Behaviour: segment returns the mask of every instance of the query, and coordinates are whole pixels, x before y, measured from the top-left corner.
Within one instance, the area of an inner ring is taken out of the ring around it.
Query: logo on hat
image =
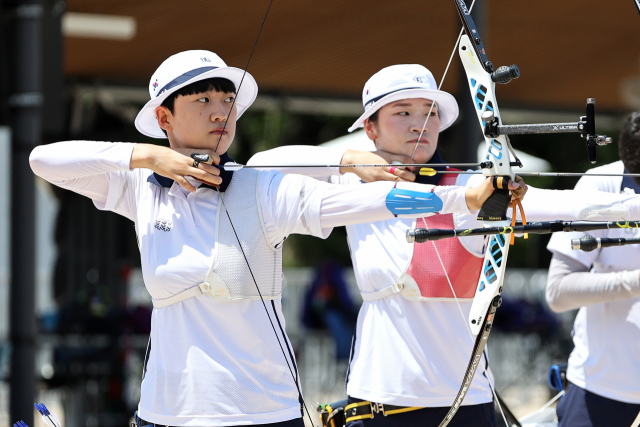
[[[209,62],[210,64],[211,60],[210,59],[205,57],[202,57],[200,58],[202,62]]]
[[[423,79],[419,76],[415,76],[414,79],[414,80],[419,83],[423,83]]]
[[[156,80],[152,86],[153,86],[155,92],[156,88],[157,90],[158,85],[157,78]]]

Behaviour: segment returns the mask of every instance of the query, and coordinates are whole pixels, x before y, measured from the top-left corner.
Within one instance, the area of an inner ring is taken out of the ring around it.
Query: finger
[[[511,180],[510,180],[508,184],[508,189],[513,191],[521,188],[520,184]]]
[[[199,168],[208,173],[216,176],[220,175],[220,169],[217,167],[204,163],[200,163]]]
[[[379,175],[380,178],[373,180],[376,181],[396,181],[399,179],[398,178],[395,174],[391,174],[391,173],[387,171],[383,171],[382,174]]]
[[[203,170],[200,170],[192,172],[192,176],[197,179],[204,182],[211,184],[218,185],[222,182],[222,178],[217,176],[210,174]]]
[[[222,178],[218,176],[212,175],[211,174],[204,171],[199,171],[198,175],[196,177],[194,174],[194,178],[198,179],[205,182],[209,184],[213,184],[217,185],[221,183],[222,183]]]
[[[191,192],[195,192],[196,191],[195,187],[188,182],[185,178],[181,176],[177,176],[175,179],[176,183],[177,181],[182,187]]]
[[[397,168],[394,172],[396,172],[393,174],[401,179],[401,180],[406,181],[412,182],[416,180],[416,175],[408,170],[402,169]]]

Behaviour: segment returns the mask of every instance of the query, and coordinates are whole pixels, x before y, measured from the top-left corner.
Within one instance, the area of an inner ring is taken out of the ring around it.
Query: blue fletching
[[[44,416],[46,416],[50,415],[50,413],[48,409],[46,407],[44,403],[43,403],[36,405],[36,406],[41,414]]]

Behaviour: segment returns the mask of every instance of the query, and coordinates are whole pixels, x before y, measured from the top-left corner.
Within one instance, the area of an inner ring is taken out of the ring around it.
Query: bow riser
[[[500,112],[495,97],[495,84],[491,78],[491,74],[487,73],[483,67],[481,61],[478,57],[471,41],[465,33],[461,38],[458,51],[467,76],[467,80],[472,96],[480,126],[484,129],[484,122],[481,115],[486,111],[491,111],[499,122]],[[484,176],[508,176],[513,179],[514,175],[511,169],[510,156],[505,135],[501,135],[495,138],[485,136],[486,148],[484,161],[492,162],[492,168],[482,168]]]
[[[470,328],[474,336],[479,334],[492,301],[501,294],[509,247],[508,241],[502,236],[492,236],[488,244],[482,269],[468,319]],[[461,38],[458,50],[466,75],[480,125],[483,126],[482,114],[486,111],[491,111],[498,120],[500,116],[498,107],[495,97],[495,83],[491,80],[491,75],[485,70],[469,37],[465,34]],[[484,176],[505,176],[513,179],[514,175],[511,169],[510,154],[507,145],[506,136],[502,135],[495,138],[485,136],[485,161],[491,162],[493,167],[482,169]],[[496,216],[503,221],[491,221],[487,226],[507,226],[511,223],[505,217]],[[504,195],[507,204],[510,197],[507,191]],[[491,322],[487,325],[491,329]]]

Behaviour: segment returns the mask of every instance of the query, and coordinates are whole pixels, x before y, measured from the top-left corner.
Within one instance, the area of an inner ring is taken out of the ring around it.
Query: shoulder
[[[619,176],[609,177],[611,176],[595,176],[592,174],[620,174],[624,172],[624,166],[622,161],[618,161],[587,170],[586,175],[579,180],[575,188],[581,190],[590,190],[595,188],[601,191],[615,193],[619,193],[623,177]]]

